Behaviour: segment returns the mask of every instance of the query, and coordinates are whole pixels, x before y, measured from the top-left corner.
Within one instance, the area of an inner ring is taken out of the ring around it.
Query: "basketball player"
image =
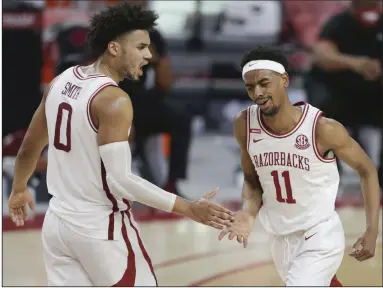
[[[366,154],[354,140],[348,136],[346,129],[338,122],[324,117],[318,109],[306,103],[290,104],[286,89],[289,84],[289,78],[286,72],[287,62],[283,55],[277,51],[263,47],[259,47],[245,55],[242,61],[243,77],[249,96],[256,104],[239,113],[234,125],[235,135],[241,149],[241,160],[244,176],[242,195],[244,206],[242,211],[237,212],[233,225],[220,233],[219,241],[229,233],[230,240],[237,236],[237,242],[247,244],[247,238],[253,227],[256,216],[271,236],[271,245],[272,257],[280,276],[287,286],[329,286],[332,279],[341,263],[345,247],[344,233],[340,219],[335,211],[335,201],[338,189],[339,177],[335,157],[343,160],[360,174],[366,209],[366,232],[354,245],[355,250],[351,255],[361,262],[374,256],[376,242],[378,231],[379,199],[379,186],[376,168]]]
[[[207,200],[217,192],[211,192],[198,201],[188,202],[149,183],[131,173],[131,156],[128,140],[133,114],[129,96],[118,87],[118,83],[126,77],[137,80],[142,74],[142,67],[148,63],[151,57],[148,47],[150,43],[148,31],[154,26],[157,16],[152,12],[123,3],[103,11],[93,17],[88,38],[90,47],[98,60],[92,65],[85,67],[71,67],[54,79],[44,94],[41,104],[35,113],[16,160],[13,189],[9,202],[10,215],[17,226],[23,225],[27,215],[26,205],[34,206],[31,195],[27,189],[27,182],[44,147],[49,143],[47,185],[52,197],[45,217],[42,233],[44,256],[49,286],[153,286],[157,284],[151,261],[141,239],[139,230],[130,211],[130,201],[137,201],[158,209],[187,216],[196,221],[220,229],[232,219],[232,212]]]

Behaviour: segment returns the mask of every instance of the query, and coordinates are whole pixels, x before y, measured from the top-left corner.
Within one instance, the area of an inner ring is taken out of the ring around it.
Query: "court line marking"
[[[236,273],[258,268],[274,264],[272,260],[268,260],[268,261],[255,262],[225,271],[215,274],[210,276],[191,283],[187,286],[201,286],[208,283],[213,281]],[[347,244],[346,249],[348,249],[352,248],[352,245],[348,245]],[[382,239],[379,239],[377,243],[378,244],[382,244]],[[345,238],[351,238],[352,233]],[[360,234],[357,235],[360,236]]]
[[[242,244],[238,243],[238,247],[225,247],[221,249],[214,250],[206,252],[197,253],[193,253],[185,256],[178,257],[168,260],[163,261],[156,264],[154,264],[154,268],[159,269],[181,264],[202,259],[213,257],[222,254],[231,254],[236,253],[242,251],[246,249],[246,251],[253,250],[257,248],[261,245],[267,244],[267,242],[260,242],[258,243],[252,243],[246,248],[243,248]],[[346,241],[352,239],[350,238],[355,238],[355,242],[359,236],[360,237],[363,232],[359,233],[353,233],[345,234]],[[230,241],[236,241],[235,239]]]

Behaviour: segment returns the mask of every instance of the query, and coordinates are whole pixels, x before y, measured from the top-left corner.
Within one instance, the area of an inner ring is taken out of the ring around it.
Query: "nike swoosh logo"
[[[306,241],[318,233],[315,233],[307,237],[305,237],[305,239]]]
[[[265,140],[262,138],[260,139],[253,139],[253,143],[256,143],[262,140]]]

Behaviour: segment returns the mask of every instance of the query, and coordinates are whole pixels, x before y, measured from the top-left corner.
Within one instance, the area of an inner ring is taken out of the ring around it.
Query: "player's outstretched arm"
[[[322,151],[332,150],[338,158],[346,163],[351,167],[357,171],[360,176],[362,191],[364,198],[366,213],[366,233],[354,244],[355,252],[351,255],[360,261],[373,257],[375,252],[376,239],[378,234],[380,202],[380,190],[377,170],[372,161],[356,141],[350,137],[346,129],[338,122],[334,120],[322,117],[318,122],[316,132],[318,148]]]
[[[241,164],[244,175],[244,181],[242,191],[243,206],[241,211],[236,212],[235,219],[231,227],[228,228],[221,232],[219,236],[219,240],[223,239],[226,234],[230,232],[229,239],[231,240],[237,235],[237,242],[244,243],[245,248],[247,245],[247,239],[254,225],[255,219],[261,207],[263,190],[260,184],[259,179],[247,150],[247,130],[246,126],[247,116],[247,110],[243,110],[238,115],[234,123],[234,133],[237,141],[240,147],[241,159]]]
[[[9,199],[9,210],[12,221],[18,226],[22,226],[27,218],[27,212],[26,205],[28,204],[33,211],[34,207],[34,203],[33,198],[26,185],[36,168],[37,163],[43,150],[48,143],[48,135],[45,111],[45,104],[47,95],[54,80],[45,89],[42,100],[38,108],[35,112],[29,126],[17,155],[15,163],[14,175],[14,179],[12,187],[12,192]]]
[[[209,200],[218,192],[216,191],[209,193],[198,201],[190,202],[184,199],[166,191],[149,182],[142,178],[131,173],[131,155],[128,141],[129,135],[129,128],[131,127],[133,116],[133,110],[131,102],[127,94],[117,87],[107,87],[92,101],[91,112],[92,119],[98,128],[98,141],[100,154],[107,174],[107,181],[113,193],[127,199],[145,204],[154,208],[187,216],[195,221],[220,229],[229,224],[233,214],[231,211]]]

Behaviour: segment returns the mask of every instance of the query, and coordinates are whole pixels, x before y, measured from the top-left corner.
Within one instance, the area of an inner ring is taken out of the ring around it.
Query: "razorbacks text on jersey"
[[[250,106],[247,111],[247,145],[249,153],[263,189],[263,203],[258,216],[262,224],[268,232],[278,235],[285,235],[302,230],[306,230],[327,219],[333,215],[335,208],[335,202],[339,184],[339,175],[334,155],[330,153],[333,158],[325,158],[321,156],[316,147],[315,128],[322,111],[306,103],[300,102],[293,105],[302,108],[302,115],[297,125],[289,132],[282,135],[277,135],[269,131],[262,120],[260,108],[256,105]]]
[[[130,206],[126,199],[119,199],[110,192],[106,179],[106,173],[100,157],[97,139],[97,130],[90,116],[90,108],[92,100],[101,90],[108,86],[117,86],[116,82],[106,75],[100,74],[85,74],[78,65],[66,70],[54,80],[48,93],[45,106],[49,140],[47,181],[48,191],[53,196],[49,205],[51,211],[61,218],[76,232],[87,237],[113,240],[121,231],[122,215],[118,212],[127,210]]]

